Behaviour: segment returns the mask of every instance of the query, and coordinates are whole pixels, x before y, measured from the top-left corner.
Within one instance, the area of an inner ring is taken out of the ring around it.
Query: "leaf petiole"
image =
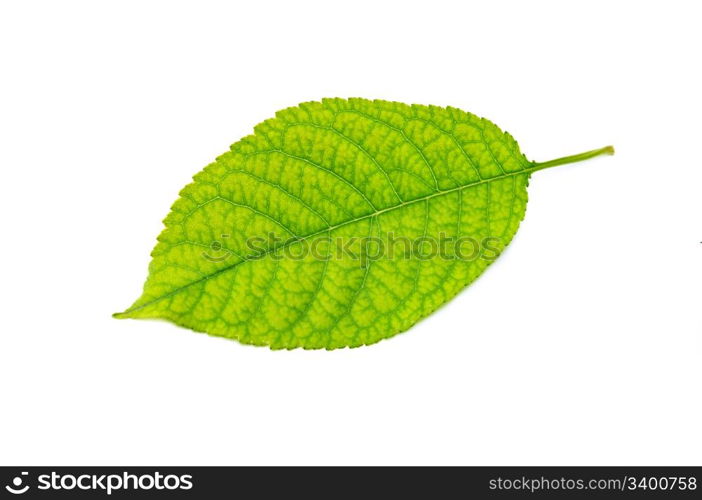
[[[610,145],[599,149],[593,150],[578,154],[564,157],[541,163],[533,162],[533,166],[532,171],[536,171],[556,166],[572,163],[579,162],[602,155],[613,155],[615,151],[613,146]]]

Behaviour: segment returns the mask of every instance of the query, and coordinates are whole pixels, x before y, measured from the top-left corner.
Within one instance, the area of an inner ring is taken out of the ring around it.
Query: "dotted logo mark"
[[[7,491],[13,494],[17,495],[26,493],[29,489],[29,484],[22,487],[23,481],[23,477],[28,475],[28,472],[21,472],[21,476],[16,476],[12,481],[12,485],[6,485],[5,487]]]

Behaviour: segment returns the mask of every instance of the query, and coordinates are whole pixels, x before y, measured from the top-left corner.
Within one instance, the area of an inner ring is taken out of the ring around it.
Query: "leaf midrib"
[[[257,255],[239,261],[177,288],[168,293],[147,302],[137,307],[130,308],[120,313],[115,313],[113,317],[122,317],[145,308],[160,301],[175,295],[188,288],[218,276],[252,260],[258,260],[268,255],[291,245],[360,221],[379,216],[385,213],[410,205],[484,184],[522,174],[528,175],[541,168],[538,163],[530,162],[528,167],[518,171],[501,174],[495,177],[484,179],[446,190],[440,190],[429,195],[402,202],[396,205],[382,209],[373,212],[300,237],[288,240],[282,244]]]

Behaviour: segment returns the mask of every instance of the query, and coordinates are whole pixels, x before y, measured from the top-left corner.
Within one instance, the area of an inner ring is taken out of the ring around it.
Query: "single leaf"
[[[409,329],[474,281],[510,242],[525,214],[529,176],[537,170],[613,152],[611,147],[544,163],[529,162],[520,152],[516,141],[489,121],[458,109],[359,99],[326,99],[281,110],[194,177],[194,182],[184,188],[164,222],[166,227],[158,238],[142,296],[117,318],[162,318],[197,331],[273,348],[335,348],[371,344]]]

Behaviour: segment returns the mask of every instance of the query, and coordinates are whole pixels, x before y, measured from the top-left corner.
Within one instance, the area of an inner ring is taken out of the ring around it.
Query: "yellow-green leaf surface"
[[[544,163],[529,162],[521,153],[515,140],[488,121],[458,109],[359,99],[326,99],[286,109],[254,128],[254,133],[231,146],[230,150],[193,177],[195,181],[184,188],[164,222],[166,227],[158,238],[142,296],[117,318],[162,318],[200,332],[273,348],[335,348],[371,344],[406,330],[442,305],[475,280],[511,241],[525,213],[530,173],[548,167],[613,152],[611,147]]]

